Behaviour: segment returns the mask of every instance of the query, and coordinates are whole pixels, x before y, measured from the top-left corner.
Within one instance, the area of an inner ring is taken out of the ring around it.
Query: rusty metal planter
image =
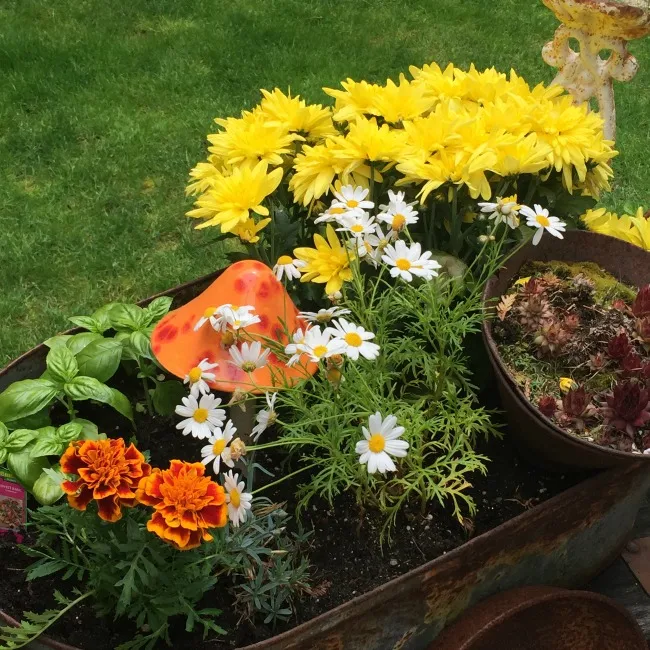
[[[515,439],[525,455],[543,466],[560,471],[588,468],[604,468],[627,464],[641,460],[646,463],[650,473],[650,457],[606,448],[576,437],[564,431],[540,413],[528,400],[521,389],[511,377],[501,359],[492,334],[490,319],[483,322],[483,337],[494,372],[502,402]],[[562,241],[552,237],[543,238],[538,246],[527,245],[511,258],[503,268],[487,283],[483,296],[485,305],[505,293],[523,264],[528,261],[594,262],[620,280],[628,284],[639,287],[650,283],[650,253],[627,242],[590,232],[580,231],[568,231]]]
[[[563,587],[577,586],[586,582],[614,559],[626,542],[641,503],[650,484],[650,474],[645,463],[637,462],[601,473],[444,555],[291,630],[265,641],[248,646],[244,650],[428,650],[440,631],[469,607],[494,593],[520,586],[542,584]],[[47,348],[40,346],[21,357],[0,372],[0,390],[19,379],[37,376],[42,371]],[[200,288],[216,277],[212,275],[167,292],[171,296],[187,288]],[[43,638],[38,643],[60,650],[78,650]],[[0,619],[11,622],[10,617],[0,610]]]

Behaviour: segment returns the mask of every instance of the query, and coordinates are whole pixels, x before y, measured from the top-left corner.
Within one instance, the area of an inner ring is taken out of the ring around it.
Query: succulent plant
[[[607,351],[608,355],[613,359],[620,360],[624,359],[633,349],[626,332],[622,332],[615,336],[608,342]]]
[[[542,284],[539,280],[535,278],[531,278],[521,287],[520,291],[520,295],[525,299],[542,294],[544,292],[544,288]]]
[[[650,392],[635,381],[627,381],[616,383],[613,392],[606,397],[607,406],[602,409],[606,425],[610,425],[632,436],[636,433],[636,430],[650,420],[650,414],[648,410],[650,398]]]
[[[570,390],[562,397],[561,419],[568,423],[572,423],[579,430],[585,429],[585,420],[596,415],[597,411],[592,404],[592,395],[586,392],[585,388],[581,386]]]
[[[644,344],[650,344],[650,316],[645,316],[645,317],[637,319],[636,324],[636,330],[639,337]]]
[[[637,373],[641,371],[643,363],[641,357],[632,349],[620,362],[620,366],[625,375],[632,375]]]
[[[553,318],[553,314],[547,300],[541,296],[531,296],[520,304],[517,309],[521,325],[532,331],[539,329],[544,323]]]
[[[580,317],[576,314],[572,313],[567,315],[564,319],[564,328],[571,332],[575,331],[579,328],[580,324]]]
[[[576,289],[585,290],[591,292],[593,292],[595,288],[595,285],[593,281],[583,274],[579,273],[572,280],[573,284]]]
[[[591,370],[596,372],[604,368],[606,364],[606,359],[602,353],[598,353],[591,355],[589,360],[588,365]]]
[[[562,324],[556,321],[552,321],[543,325],[534,338],[534,342],[539,348],[541,353],[553,355],[557,354],[568,341],[571,335],[568,331],[563,328]]]
[[[645,318],[646,316],[650,316],[650,285],[646,285],[639,290],[635,299],[632,305],[632,312],[636,318]]]
[[[538,408],[541,413],[548,418],[552,418],[557,410],[557,400],[553,397],[549,395],[543,395],[539,400],[538,404]]]

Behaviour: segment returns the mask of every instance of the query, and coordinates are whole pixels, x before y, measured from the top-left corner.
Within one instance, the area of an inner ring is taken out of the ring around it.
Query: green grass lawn
[[[204,154],[204,140],[214,117],[228,115],[258,101],[258,88],[288,87],[312,101],[326,101],[320,86],[333,86],[348,76],[382,82],[413,65],[432,62],[514,69],[533,83],[551,80],[554,72],[541,61],[540,51],[558,23],[539,0],[155,0],[56,0],[5,0],[0,7],[0,310],[0,364],[66,326],[66,316],[87,312],[110,300],[135,300],[221,267],[223,259],[215,248],[202,246],[210,234],[193,232],[184,214],[192,203],[183,196],[187,172]],[[624,205],[649,204],[650,168],[648,149],[650,126],[650,39],[631,45],[642,66],[635,81],[617,87],[620,156],[616,161],[616,188],[604,203],[622,211]]]

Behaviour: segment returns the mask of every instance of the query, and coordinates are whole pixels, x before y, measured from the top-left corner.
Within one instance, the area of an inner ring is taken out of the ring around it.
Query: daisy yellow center
[[[353,232],[358,233],[363,232],[364,228],[364,226],[360,224],[355,224],[349,229]]]
[[[216,312],[216,308],[212,307],[208,307],[204,312],[204,315],[203,313],[204,318],[209,318],[213,316]]]
[[[404,226],[406,222],[406,218],[401,214],[396,214],[393,218],[392,223],[392,227],[394,230],[398,230],[404,227]]]
[[[546,228],[546,227],[550,226],[550,219],[543,215],[536,215],[536,219],[537,223]]]
[[[257,367],[256,363],[252,361],[245,361],[242,365],[241,367],[243,371],[248,372],[253,372]]]
[[[237,305],[231,305],[231,310],[233,311],[237,311],[239,308],[239,306]]]
[[[293,261],[291,257],[287,255],[282,255],[278,260],[278,265],[279,265],[283,266],[292,264]]]
[[[367,253],[372,253],[373,251],[371,244],[367,242],[364,242],[364,246]]]
[[[353,199],[347,201],[347,206],[350,208],[356,208],[359,204],[359,202]]]
[[[411,267],[411,263],[408,259],[404,258],[400,258],[396,260],[396,264],[397,268],[403,271],[408,271]]]
[[[213,445],[212,451],[215,456],[220,456],[226,446],[226,442],[225,439],[221,438],[215,441]]]
[[[320,358],[327,353],[328,349],[325,345],[319,345],[315,347],[314,346],[313,352],[314,356]]]
[[[232,489],[229,494],[230,496],[230,502],[235,508],[239,508],[241,503],[240,494],[238,490],[236,489]]]
[[[345,211],[345,209],[340,207],[335,207],[330,209],[330,213],[333,214],[343,214]]]
[[[373,434],[368,442],[369,449],[374,453],[379,453],[383,451],[385,447],[385,438],[380,434]]]
[[[199,367],[193,367],[189,372],[189,379],[191,383],[195,383],[199,381],[201,379],[202,375],[202,369]]]
[[[316,317],[317,322],[321,323],[325,323],[328,322],[332,319],[332,315],[328,312],[324,312],[326,313],[318,314]]]
[[[363,342],[361,336],[355,332],[350,332],[345,335],[344,339],[347,344],[354,347],[358,347],[362,345]]]
[[[197,408],[194,413],[193,415],[193,419],[197,422],[199,423],[203,423],[207,420],[208,416],[208,410],[204,408]]]

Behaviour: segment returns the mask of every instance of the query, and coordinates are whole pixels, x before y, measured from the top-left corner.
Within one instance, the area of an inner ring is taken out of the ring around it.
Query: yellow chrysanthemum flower
[[[186,194],[191,195],[200,194],[208,190],[222,174],[215,163],[210,160],[211,156],[207,162],[199,162],[190,172],[191,181],[186,188]]]
[[[640,246],[646,250],[650,251],[650,217],[645,217],[643,208],[639,207],[635,216],[631,218],[632,224],[638,235],[638,239],[640,240]]]
[[[353,252],[346,249],[339,240],[333,228],[329,223],[326,228],[326,239],[318,234],[313,235],[315,248],[302,247],[294,250],[294,257],[306,263],[299,269],[302,275],[301,282],[311,281],[317,283],[326,283],[325,292],[329,295],[333,294],[341,289],[343,283],[352,279],[352,272],[350,268],[350,262],[354,257]]]
[[[309,142],[316,142],[328,136],[337,134],[332,118],[332,112],[330,108],[324,108],[320,105],[306,105],[305,101],[300,99],[300,96],[292,97],[275,88],[272,92],[262,89],[263,99],[260,105],[260,111],[267,117],[269,126],[280,126],[288,131],[296,133],[303,137]]]
[[[650,221],[644,216],[643,208],[639,207],[634,217],[626,214],[619,216],[602,208],[588,211],[580,218],[590,231],[614,237],[628,242],[650,251]]]
[[[395,123],[421,116],[432,108],[436,99],[426,92],[421,84],[412,84],[405,78],[404,74],[400,74],[398,86],[390,78],[384,86],[379,88],[372,101],[371,108],[372,114],[383,117],[386,122]]]
[[[372,114],[375,100],[381,88],[375,84],[371,84],[365,81],[356,82],[349,78],[344,82],[340,82],[344,90],[333,89],[324,87],[322,91],[336,99],[335,107],[334,120],[339,121],[351,121],[368,114]]]
[[[359,118],[354,122],[349,124],[349,130],[344,139],[339,140],[342,150],[340,158],[348,158],[352,161],[344,171],[350,172],[367,162],[386,162],[390,167],[394,165],[404,148],[406,140],[403,130],[392,129],[386,124],[379,126],[375,117],[369,119]]]
[[[262,230],[271,222],[271,218],[265,218],[256,223],[254,219],[249,218],[244,222],[234,227],[232,231],[233,234],[238,236],[243,241],[249,243],[259,243],[260,237],[258,233]]]
[[[223,120],[215,120],[218,124],[224,127],[224,131],[208,135],[208,139],[211,144],[209,151],[227,164],[253,167],[260,161],[264,161],[273,166],[279,166],[283,164],[283,156],[293,153],[292,143],[299,137],[295,134],[291,133],[282,125],[271,126],[263,113],[258,110],[239,119],[230,118]]]
[[[276,169],[267,174],[268,162],[260,161],[253,167],[242,167],[234,168],[231,175],[218,178],[213,185],[196,203],[197,208],[188,212],[187,216],[195,218],[207,218],[208,220],[196,227],[199,229],[219,225],[223,232],[230,232],[239,224],[245,223],[250,217],[250,211],[263,216],[268,216],[269,212],[267,208],[261,205],[263,200],[275,191],[282,179],[283,169]]]
[[[550,145],[538,141],[536,134],[529,134],[523,138],[519,138],[513,143],[503,144],[497,147],[497,161],[491,169],[502,177],[524,174],[536,174],[542,170],[550,168],[549,157],[551,153]]]

